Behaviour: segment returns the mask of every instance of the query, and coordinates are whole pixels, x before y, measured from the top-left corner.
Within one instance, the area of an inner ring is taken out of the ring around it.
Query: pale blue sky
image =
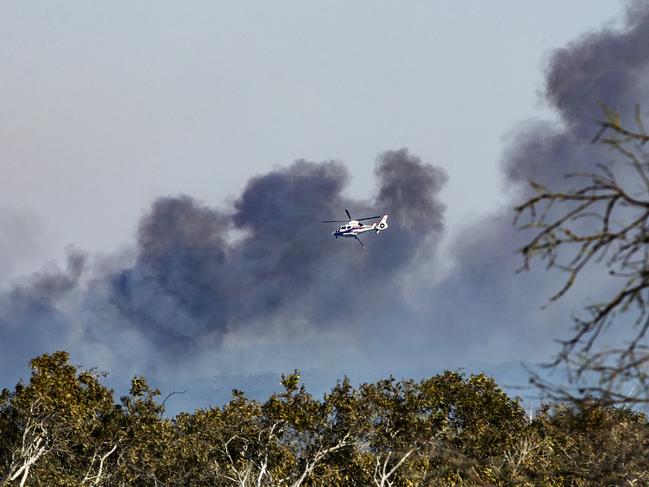
[[[68,242],[89,251],[111,251],[132,239],[137,220],[156,196],[184,192],[216,206],[237,194],[249,177],[301,157],[312,160],[339,159],[348,164],[353,177],[349,191],[356,196],[367,196],[374,185],[372,170],[377,152],[405,146],[424,159],[444,167],[451,178],[443,194],[451,233],[464,216],[479,214],[501,202],[498,165],[504,145],[503,137],[522,119],[550,116],[539,100],[544,62],[551,50],[620,16],[621,4],[615,1],[563,1],[528,2],[512,1],[360,2],[234,2],[193,1],[175,2],[44,2],[0,1],[0,166],[0,205],[15,216],[0,219],[4,223],[2,249],[20,254],[10,272],[19,273],[59,255]],[[29,222],[30,228],[14,229],[17,221]],[[26,243],[23,235],[31,233],[38,243]]]

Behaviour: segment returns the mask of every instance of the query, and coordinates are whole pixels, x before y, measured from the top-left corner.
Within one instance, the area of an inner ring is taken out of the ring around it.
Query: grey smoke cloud
[[[455,339],[475,342],[471,335],[483,336],[489,347],[476,347],[476,354],[515,355],[529,360],[546,361],[559,350],[552,341],[570,334],[571,314],[581,311],[590,298],[595,300],[614,284],[605,269],[596,266],[583,273],[577,284],[564,299],[545,310],[539,310],[561,286],[565,275],[560,272],[545,272],[542,265],[537,264],[531,273],[514,274],[522,263],[522,257],[514,252],[528,242],[531,233],[518,230],[512,225],[513,207],[523,202],[531,192],[527,182],[533,180],[556,190],[580,183],[564,177],[568,173],[595,171],[598,163],[615,162],[618,158],[613,152],[591,142],[604,115],[600,104],[604,103],[625,115],[627,123],[631,122],[635,103],[646,103],[649,92],[649,5],[645,2],[633,2],[628,8],[625,26],[618,30],[607,29],[586,35],[552,54],[547,67],[545,98],[560,118],[560,122],[533,121],[522,123],[505,151],[502,163],[504,182],[510,197],[507,207],[465,228],[453,248],[458,265],[441,290],[439,302],[451,304],[438,310],[452,322]],[[465,309],[457,309],[457,302],[468,303]],[[615,170],[623,170],[624,166],[618,160]]]
[[[423,366],[435,361],[455,366],[474,360],[544,359],[556,348],[552,340],[564,333],[571,313],[590,294],[588,289],[574,290],[568,301],[541,312],[539,308],[558,286],[560,274],[515,275],[521,259],[514,253],[527,237],[511,226],[512,212],[509,207],[466,227],[452,246],[456,264],[446,280],[434,284],[423,279],[409,284],[419,288],[420,305],[414,310],[404,303],[403,281],[422,277],[412,269],[423,266],[435,273],[435,249],[443,233],[444,206],[438,196],[446,178],[442,171],[402,149],[381,154],[376,171],[376,191],[372,199],[357,200],[344,193],[349,176],[342,163],[302,161],[251,179],[230,207],[211,208],[188,196],[158,198],[140,224],[131,259],[110,256],[110,266],[90,258],[82,273],[79,264],[33,276],[1,297],[2,364],[22,363],[39,352],[63,347],[78,351],[87,363],[115,371],[110,361],[136,362],[143,372],[224,350],[230,345],[266,340],[283,343],[306,335],[311,347],[304,356],[316,355],[317,335],[362,332],[369,359],[378,367],[399,363]],[[584,36],[550,56],[545,97],[561,119],[562,125],[535,120],[520,127],[506,150],[502,164],[505,185],[512,190],[511,206],[523,200],[529,178],[550,185],[564,185],[563,173],[593,168],[593,164],[614,157],[589,143],[601,118],[601,101],[630,114],[635,103],[644,103],[649,93],[649,8],[644,1],[630,5],[626,23],[620,30],[605,30]],[[356,216],[389,212],[391,229],[378,237],[367,237],[368,253],[362,253],[356,242],[335,240],[320,219],[343,218],[346,207]],[[287,348],[264,344],[271,360]],[[339,364],[343,369],[353,358]]]
[[[348,177],[344,166],[336,162],[314,163],[299,160],[288,167],[251,179],[229,212],[204,207],[187,196],[156,200],[151,211],[141,222],[138,235],[138,256],[134,266],[110,277],[112,293],[110,299],[122,317],[165,348],[188,348],[219,344],[224,336],[255,322],[270,328],[279,321],[304,321],[306,327],[321,328],[340,324],[358,315],[362,308],[359,296],[381,291],[407,264],[428,234],[439,235],[442,230],[442,206],[436,197],[446,178],[442,171],[422,162],[404,150],[383,153],[377,168],[379,190],[374,202],[355,201],[342,196]],[[330,234],[330,228],[319,223],[320,219],[343,214],[343,208],[350,208],[358,216],[367,212],[392,214],[393,230],[367,243],[374,252],[362,253],[355,242],[334,241]],[[245,232],[240,240],[228,242],[228,232],[233,228]]]
[[[55,266],[51,266],[23,280],[4,293],[0,294],[0,329],[2,333],[2,341],[0,345],[0,365],[3,371],[12,371],[24,367],[28,359],[51,349],[52,345],[61,343],[62,338],[73,332],[73,325],[59,307],[60,303],[70,296],[76,289],[86,265],[86,255],[80,251],[70,248],[67,256],[66,269],[62,270]]]
[[[542,122],[529,124],[517,136],[507,151],[503,164],[508,184],[525,185],[530,178],[542,183],[563,184],[563,174],[594,168],[595,163],[609,160],[602,148],[589,143],[599,128],[594,124],[604,118],[601,103],[621,112],[625,124],[633,124],[634,105],[639,104],[644,107],[643,114],[647,114],[647,100],[649,93],[649,5],[644,1],[635,1],[628,5],[625,25],[619,30],[606,29],[588,34],[553,53],[546,71],[545,99],[560,117],[563,126]]]
[[[3,334],[12,329],[9,343],[24,342],[19,336],[48,336],[22,352],[24,361],[39,352],[38,347],[77,346],[86,351],[83,356],[92,357],[92,350],[134,356],[150,370],[171,359],[175,364],[194,359],[196,354],[221,348],[225,340],[300,339],[319,334],[354,332],[374,314],[403,304],[399,283],[415,257],[423,252],[432,255],[443,230],[443,206],[437,197],[446,179],[444,172],[402,149],[381,154],[376,167],[377,189],[374,200],[354,200],[344,194],[349,175],[343,163],[298,161],[288,166],[251,179],[230,208],[211,208],[188,196],[158,198],[139,224],[133,262],[106,270],[94,265],[81,280],[86,258],[71,252],[67,270],[38,274],[3,296],[2,321]],[[389,212],[391,229],[378,237],[366,237],[367,253],[355,242],[331,237],[332,225],[321,225],[320,219],[343,218],[345,207],[358,217]]]
[[[634,104],[644,102],[646,93],[646,79],[649,57],[646,52],[649,47],[649,8],[645,0],[636,0],[628,4],[625,25],[621,31],[608,29],[589,34],[554,53],[547,71],[546,98],[557,109],[568,128],[586,139],[592,138],[592,121],[601,119],[600,103],[606,103],[625,111],[629,115]]]

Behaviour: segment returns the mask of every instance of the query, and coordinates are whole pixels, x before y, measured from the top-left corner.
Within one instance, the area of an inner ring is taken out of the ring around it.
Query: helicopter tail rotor
[[[388,216],[386,213],[381,219],[379,223],[374,224],[375,228],[377,234],[384,230],[386,230],[389,226],[387,222]]]

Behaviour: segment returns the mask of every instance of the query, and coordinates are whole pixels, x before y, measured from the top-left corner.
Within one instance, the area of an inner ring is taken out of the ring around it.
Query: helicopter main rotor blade
[[[360,218],[355,221],[360,221],[374,219],[378,219],[383,217],[380,216],[372,216],[374,217],[370,217]]]
[[[325,220],[327,221],[322,221],[322,223],[348,223],[348,221],[347,220],[343,221],[331,220]]]
[[[352,218],[349,211],[346,208],[345,211],[346,213],[349,218],[349,220],[352,220]]]

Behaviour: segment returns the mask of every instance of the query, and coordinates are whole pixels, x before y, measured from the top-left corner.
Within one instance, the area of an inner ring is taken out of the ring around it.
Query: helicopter
[[[366,249],[362,241],[360,240],[359,235],[370,231],[375,231],[377,234],[388,228],[388,214],[381,216],[376,216],[353,219],[349,211],[346,208],[345,211],[349,219],[348,221],[330,220],[321,221],[324,223],[345,223],[341,225],[338,230],[333,232],[332,235],[336,238],[340,237],[351,238],[355,238],[360,244],[364,252]],[[370,225],[360,223],[361,221],[379,219],[380,219],[379,223],[375,222]]]

